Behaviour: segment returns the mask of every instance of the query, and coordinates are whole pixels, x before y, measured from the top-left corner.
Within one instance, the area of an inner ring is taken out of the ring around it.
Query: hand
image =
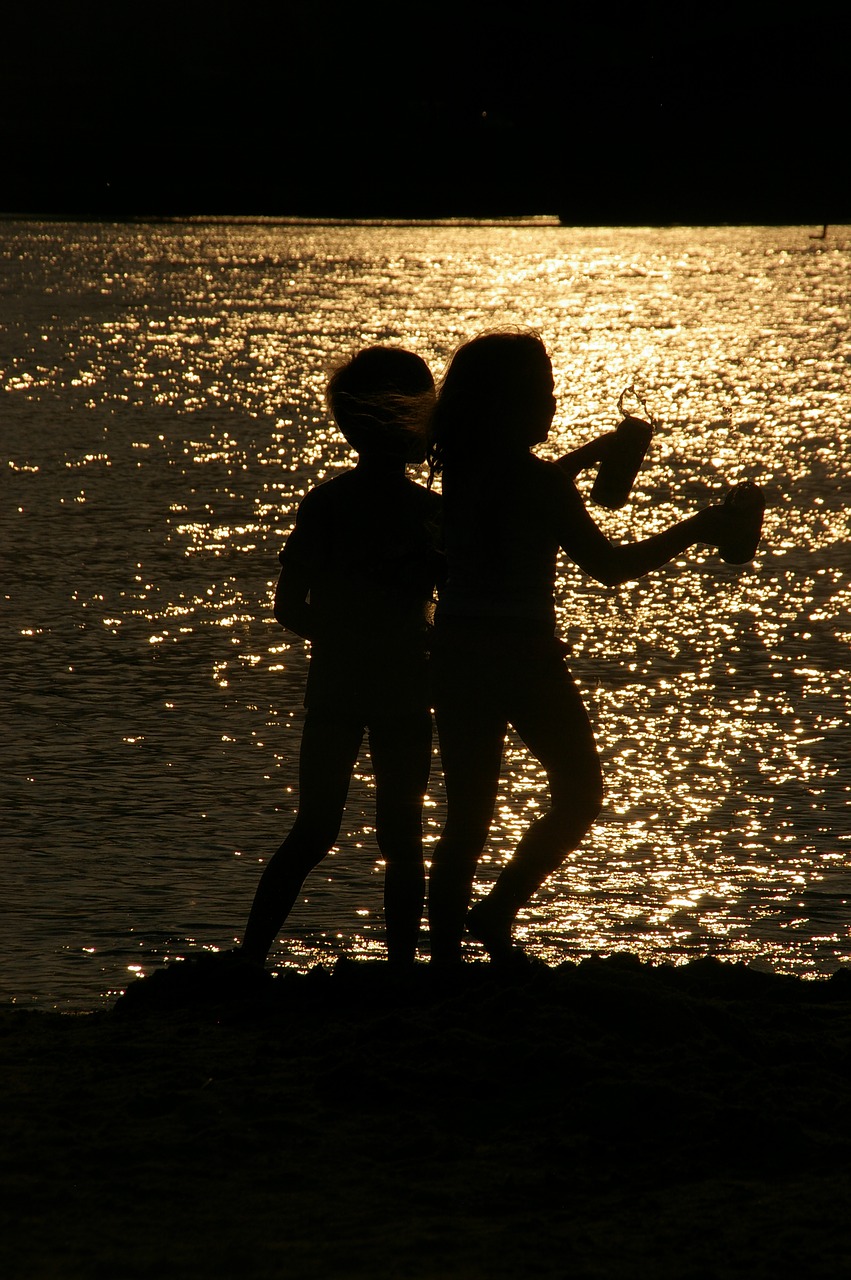
[[[755,554],[761,538],[763,519],[766,504],[764,493],[757,484],[747,481],[736,486],[726,495],[724,507],[732,518],[732,531],[730,540],[725,540],[718,548],[721,558],[729,564],[744,564],[750,561]]]
[[[741,563],[751,558],[759,541],[765,504],[764,495],[757,485],[747,483],[737,486],[727,493],[724,503],[706,508],[694,516],[696,539],[724,549],[721,555],[732,563]],[[742,552],[743,559],[738,559],[738,550]]]
[[[695,541],[709,544],[716,547],[723,542],[729,541],[734,534],[734,524],[735,516],[731,509],[723,504],[719,504],[702,509],[692,518],[694,531],[696,535]],[[739,527],[737,521],[735,528]]]

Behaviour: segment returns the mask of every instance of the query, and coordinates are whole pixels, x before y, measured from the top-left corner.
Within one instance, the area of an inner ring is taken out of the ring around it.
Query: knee
[[[482,850],[487,842],[490,832],[490,814],[486,819],[473,815],[453,815],[451,809],[447,814],[447,818],[441,838],[440,843],[454,849],[475,851],[476,854]]]
[[[423,846],[421,829],[394,830],[376,831],[376,842],[382,857],[388,868],[423,866]]]
[[[571,787],[570,791],[553,797],[553,804],[550,816],[552,826],[558,833],[560,847],[567,851],[576,846],[598,818],[603,806],[603,788],[601,776],[598,774],[589,778],[584,786],[579,788]]]
[[[604,789],[601,775],[597,774],[589,783],[579,807],[586,825],[586,831],[596,820],[602,811],[604,800]]]
[[[389,860],[396,850],[419,851],[422,845],[422,800],[394,807],[382,805],[376,816],[376,841],[383,856]]]
[[[565,801],[589,816],[591,821],[598,816],[602,808],[604,796],[603,776],[599,758],[595,752],[591,757],[587,758],[578,765],[569,776],[561,778],[552,784],[553,797],[563,796]]]
[[[290,861],[296,861],[311,868],[324,858],[336,842],[339,834],[339,824],[311,821],[297,817],[289,835],[281,847],[280,853]]]
[[[462,823],[448,821],[440,838],[435,846],[433,858],[433,867],[439,871],[453,869],[474,872],[480,855],[487,841],[489,833],[489,825],[483,828],[479,825]]]

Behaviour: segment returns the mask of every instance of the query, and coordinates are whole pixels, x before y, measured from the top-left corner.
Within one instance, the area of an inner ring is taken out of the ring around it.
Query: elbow
[[[646,570],[636,559],[631,546],[614,546],[610,544],[607,553],[595,558],[593,565],[589,569],[593,577],[607,587],[617,587],[640,578]]]
[[[623,553],[625,549],[612,544],[599,533],[594,539],[588,538],[585,546],[580,548],[581,554],[577,556],[574,550],[568,551],[582,570],[596,581],[607,587],[619,586],[633,576],[630,572],[631,559]]]
[[[642,575],[629,569],[620,568],[616,570],[611,571],[605,581],[606,586],[617,587],[629,582],[638,580]]]
[[[311,639],[313,634],[310,615],[307,608],[304,604],[299,605],[292,602],[284,602],[276,600],[272,610],[276,620],[281,627],[305,639]]]
[[[292,608],[282,604],[276,603],[273,610],[275,619],[282,628],[298,633],[303,635],[304,622],[304,618],[300,616],[298,611]]]
[[[630,579],[631,575],[624,565],[618,563],[614,560],[596,564],[589,572],[596,580],[607,587],[614,587],[619,586]]]
[[[290,628],[293,622],[297,609],[297,607],[285,592],[278,590],[275,595],[273,603],[273,614],[276,620],[282,627]]]

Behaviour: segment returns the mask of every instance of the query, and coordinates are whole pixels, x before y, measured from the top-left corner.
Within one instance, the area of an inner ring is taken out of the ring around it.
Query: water
[[[521,917],[520,935],[549,961],[627,949],[647,959],[674,961],[709,952],[811,977],[851,959],[851,789],[843,757],[851,696],[851,549],[846,476],[850,474],[848,301],[851,228],[832,228],[825,242],[809,241],[806,228],[564,229],[543,219],[524,225],[85,225],[3,224],[0,311],[3,585],[2,857],[0,999],[50,1008],[97,1008],[164,959],[230,943],[241,932],[262,864],[292,821],[306,653],[274,624],[269,607],[279,551],[304,491],[348,462],[322,403],[328,367],[340,354],[371,341],[407,344],[439,369],[458,341],[493,325],[536,326],[554,356],[559,404],[549,451],[558,453],[615,424],[618,395],[634,384],[662,424],[628,508],[594,515],[613,539],[653,532],[748,477],[764,485],[769,502],[764,545],[752,567],[729,567],[704,548],[638,584],[605,590],[567,564],[559,581],[560,622],[597,731],[608,785],[605,817]],[[382,955],[381,868],[374,843],[371,783],[365,757],[354,781],[339,846],[312,879],[271,959],[303,968],[336,955]],[[479,888],[487,888],[541,799],[542,778],[512,740]],[[441,829],[442,796],[437,761],[427,809],[429,843]]]

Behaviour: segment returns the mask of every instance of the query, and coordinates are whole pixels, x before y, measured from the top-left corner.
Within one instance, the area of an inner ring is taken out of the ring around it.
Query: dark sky
[[[369,5],[282,0],[277,6],[151,0],[145,5],[79,3],[59,11],[20,7],[6,23],[4,70],[0,87],[5,162],[0,170],[0,211],[118,215],[177,214],[432,216],[559,214],[574,222],[717,221],[850,221],[847,140],[846,23],[841,5],[782,9],[777,5],[641,5],[525,3]]]

